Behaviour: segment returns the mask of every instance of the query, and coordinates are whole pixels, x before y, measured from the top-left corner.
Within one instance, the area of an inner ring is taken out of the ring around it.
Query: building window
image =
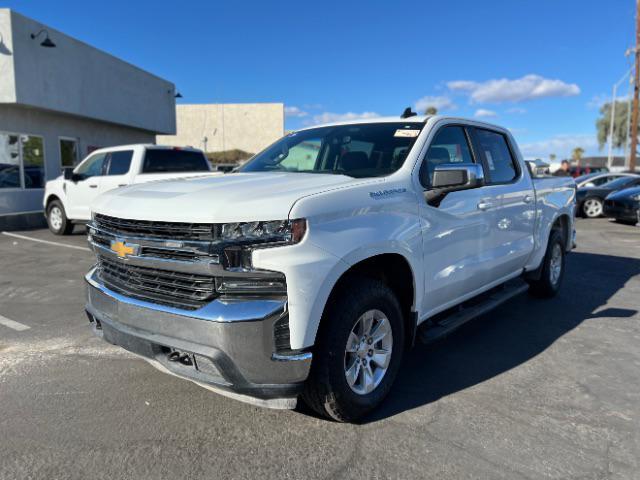
[[[20,153],[19,140],[18,136],[4,133],[0,133],[0,188],[21,188],[20,171]]]
[[[42,137],[26,135],[21,135],[21,139],[24,179],[23,186],[28,189],[33,188],[44,188],[45,180],[44,157],[44,142]]]
[[[44,152],[44,142],[42,137],[24,134],[19,135],[0,132],[0,188],[23,188],[30,189],[43,188],[45,181]]]
[[[74,167],[78,162],[78,143],[77,139],[67,138],[59,138],[60,151],[61,167],[64,168],[70,168]]]

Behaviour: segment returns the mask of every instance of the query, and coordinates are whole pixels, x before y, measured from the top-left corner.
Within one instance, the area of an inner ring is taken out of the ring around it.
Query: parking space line
[[[62,243],[50,241],[34,238],[17,234],[3,231],[2,234],[7,236],[25,240],[47,244],[52,245],[74,249],[86,251],[91,251],[89,248],[72,245],[69,245]]]
[[[0,324],[10,328],[18,331],[22,331],[30,329],[30,327],[26,325],[20,323],[9,319],[1,315],[0,316]]]

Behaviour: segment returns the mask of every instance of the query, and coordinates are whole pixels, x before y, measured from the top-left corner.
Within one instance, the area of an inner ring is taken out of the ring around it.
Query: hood
[[[634,187],[625,189],[613,192],[607,196],[607,199],[611,199],[616,200],[614,199],[628,198],[635,195],[640,195],[640,187]]]
[[[222,176],[167,180],[138,184],[109,191],[98,197],[92,205],[92,211],[111,216],[139,220],[149,220],[203,223],[215,223],[286,219],[294,203],[302,197],[345,186],[355,185],[381,179],[355,179],[347,176],[326,174],[286,173],[256,173],[227,174]]]

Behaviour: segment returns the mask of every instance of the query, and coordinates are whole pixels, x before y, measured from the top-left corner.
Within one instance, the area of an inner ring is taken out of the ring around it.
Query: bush
[[[247,152],[239,149],[232,149],[232,150],[213,152],[207,152],[206,155],[210,162],[214,164],[219,163],[237,163],[240,161],[248,159],[255,154]]]

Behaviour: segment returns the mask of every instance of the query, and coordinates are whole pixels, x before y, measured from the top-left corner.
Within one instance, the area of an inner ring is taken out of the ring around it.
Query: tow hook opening
[[[163,353],[166,353],[166,357],[169,362],[176,362],[186,366],[195,366],[195,355],[188,352],[184,352],[166,347],[162,347]]]
[[[94,324],[96,330],[102,330],[102,326],[100,321],[96,318],[90,312],[86,311],[86,314],[88,318],[90,324]]]

